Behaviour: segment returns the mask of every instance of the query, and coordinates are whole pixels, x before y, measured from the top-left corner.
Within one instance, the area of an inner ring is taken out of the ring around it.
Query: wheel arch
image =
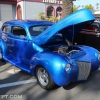
[[[67,77],[66,79],[66,74],[64,70],[64,66],[66,65],[66,61],[63,61],[64,60],[64,59],[58,56],[54,56],[57,58],[55,58],[56,60],[55,61],[51,61],[50,56],[52,56],[52,55],[51,53],[49,57],[49,53],[48,55],[48,58],[46,58],[46,57],[41,55],[41,57],[40,56],[38,57],[34,57],[32,58],[30,66],[31,66],[31,74],[35,76],[36,74],[36,68],[39,66],[41,66],[45,68],[46,69],[53,80],[57,85],[62,86],[67,85],[65,84],[69,83],[69,79]],[[56,61],[58,64],[58,66],[56,65],[55,64]],[[44,58],[43,60],[42,58],[43,56]],[[54,60],[53,57],[52,60]],[[59,63],[60,61],[61,63],[61,64]],[[62,62],[63,62],[63,66],[62,63]]]

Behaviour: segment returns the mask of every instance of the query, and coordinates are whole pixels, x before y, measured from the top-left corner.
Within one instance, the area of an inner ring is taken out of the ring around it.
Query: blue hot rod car
[[[47,89],[52,89],[55,85],[55,84],[59,86],[64,86],[71,82],[86,80],[88,77],[91,71],[95,71],[99,68],[100,60],[100,55],[98,51],[98,50],[88,46],[78,45],[73,45],[73,40],[75,35],[85,26],[92,23],[93,22],[95,18],[94,17],[90,11],[86,9],[82,9],[66,17],[57,23],[55,24],[52,22],[44,21],[18,20],[14,20],[5,22],[2,26],[0,33],[0,55],[1,53],[0,59],[4,59],[5,60],[24,71],[25,71],[35,76],[36,76],[38,82],[42,88]]]

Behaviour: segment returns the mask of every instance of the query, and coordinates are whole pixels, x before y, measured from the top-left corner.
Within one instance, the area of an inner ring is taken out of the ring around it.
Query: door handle
[[[15,45],[11,44],[13,45],[9,45],[13,47]]]
[[[6,45],[8,46],[12,46],[13,47],[15,45],[9,44]]]

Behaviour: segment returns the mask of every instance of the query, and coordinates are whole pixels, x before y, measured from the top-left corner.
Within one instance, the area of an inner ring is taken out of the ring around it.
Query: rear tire
[[[40,66],[38,68],[37,66],[36,73],[36,77],[39,84],[43,89],[50,90],[54,88],[55,88],[56,85],[50,76],[46,69]]]

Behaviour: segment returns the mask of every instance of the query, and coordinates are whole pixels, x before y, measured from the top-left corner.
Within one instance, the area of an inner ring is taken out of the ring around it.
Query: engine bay
[[[75,47],[70,46],[72,47],[64,46],[60,46],[55,48],[54,48],[53,52],[57,52],[59,54],[63,54],[67,56],[70,56],[75,53],[81,51],[77,48],[76,50]]]
[[[77,57],[77,53],[79,56],[85,54],[83,50],[79,47],[77,45],[73,45],[71,42],[64,38],[63,37],[60,33],[60,35],[58,34],[55,35],[45,44],[41,46],[43,47],[45,51],[49,52],[53,52],[57,53],[61,55],[64,55],[69,56],[73,58],[73,57]]]
[[[43,46],[44,50],[48,52],[52,52],[57,53],[63,55],[70,56],[74,54],[78,53],[83,50],[80,50],[80,48],[76,46],[69,46],[58,44],[60,45],[53,45]]]

